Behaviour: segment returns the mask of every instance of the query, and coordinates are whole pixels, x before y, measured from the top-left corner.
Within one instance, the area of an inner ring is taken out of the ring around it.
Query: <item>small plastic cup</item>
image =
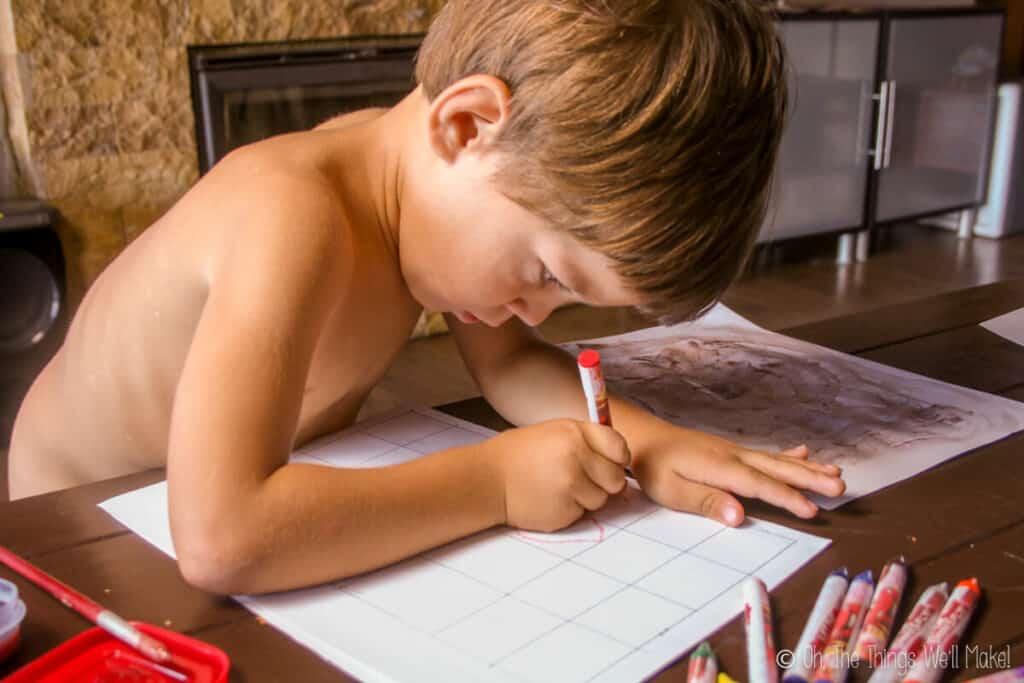
[[[20,625],[26,614],[26,607],[23,601],[19,599],[19,593],[16,585],[0,578],[0,663],[8,657],[16,650],[19,643]]]

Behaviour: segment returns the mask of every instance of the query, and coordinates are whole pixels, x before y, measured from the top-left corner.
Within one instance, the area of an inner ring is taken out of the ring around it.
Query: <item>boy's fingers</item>
[[[806,445],[801,445],[796,447],[780,451],[779,455],[785,458],[795,460],[813,469],[830,474],[839,474],[842,470],[837,464],[814,462],[809,460],[810,450]]]
[[[814,517],[818,510],[817,506],[796,490],[785,483],[749,465],[734,461],[731,467],[722,468],[718,473],[721,484],[739,495],[750,498],[757,498],[771,504],[788,510],[799,517],[806,518]],[[719,484],[716,480],[708,484]]]
[[[588,511],[593,511],[601,509],[606,503],[608,498],[608,494],[604,489],[587,479],[580,478],[572,490],[573,497],[578,504]]]
[[[801,489],[814,491],[829,496],[839,496],[845,491],[845,484],[833,471],[816,467],[810,467],[811,463],[800,461],[795,462],[754,451],[748,451],[740,458],[745,464],[784,483]]]
[[[801,467],[832,476],[837,476],[841,474],[842,468],[834,464],[828,463],[823,463],[808,461],[800,459],[792,459],[785,456],[771,456],[778,460],[793,462]]]
[[[620,433],[608,426],[586,422],[580,422],[581,427],[584,437],[591,449],[607,459],[624,467],[629,465],[631,458],[629,449],[625,439]]]
[[[658,502],[672,509],[698,514],[713,519],[729,526],[738,526],[744,519],[744,510],[739,501],[729,494],[719,489],[689,480],[677,475],[666,482],[667,486],[657,494]]]
[[[809,448],[805,445],[801,445],[796,447],[791,448],[781,451],[782,454],[791,457],[803,459],[807,459],[810,452]]]
[[[626,485],[625,472],[622,466],[613,462],[595,451],[583,455],[581,462],[582,467],[591,481],[609,494],[619,494]]]

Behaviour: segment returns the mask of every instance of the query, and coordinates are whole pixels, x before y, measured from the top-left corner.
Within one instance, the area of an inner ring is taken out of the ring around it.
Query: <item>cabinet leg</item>
[[[870,231],[866,230],[863,230],[856,233],[855,244],[855,257],[857,262],[865,262],[868,258],[870,247]]]
[[[856,233],[844,233],[839,236],[838,243],[836,261],[837,265],[846,265],[854,263],[856,256]]]
[[[965,240],[972,238],[977,216],[977,209],[972,208],[961,211],[959,215],[958,237]]]

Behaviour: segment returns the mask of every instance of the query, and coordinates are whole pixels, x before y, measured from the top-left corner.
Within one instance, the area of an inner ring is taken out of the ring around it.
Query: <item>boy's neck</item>
[[[355,204],[356,221],[363,223],[358,229],[373,229],[397,258],[401,235],[403,197],[406,191],[407,168],[416,164],[409,159],[416,157],[415,132],[422,123],[423,107],[422,97],[417,89],[378,117],[355,130],[347,131],[355,134],[352,142],[358,151],[355,156],[359,161],[353,164],[354,158],[348,154],[338,160],[345,186],[345,193]]]

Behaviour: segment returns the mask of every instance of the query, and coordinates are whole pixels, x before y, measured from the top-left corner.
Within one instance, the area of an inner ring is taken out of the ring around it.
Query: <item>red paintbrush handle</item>
[[[104,609],[100,605],[5,548],[0,545],[0,561],[18,574],[31,581],[70,608],[78,612],[96,624],[100,612]]]

